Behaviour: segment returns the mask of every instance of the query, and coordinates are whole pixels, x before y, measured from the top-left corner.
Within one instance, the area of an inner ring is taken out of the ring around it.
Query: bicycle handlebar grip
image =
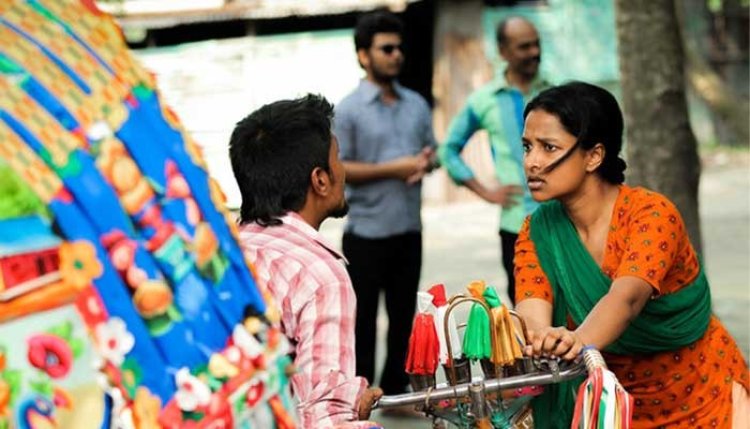
[[[591,346],[586,346],[582,351],[582,353],[585,365],[588,372],[593,372],[597,368],[607,369],[606,363],[602,355],[598,350]]]

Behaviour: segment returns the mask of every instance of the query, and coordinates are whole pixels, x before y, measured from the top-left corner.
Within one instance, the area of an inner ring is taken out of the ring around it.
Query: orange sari
[[[746,392],[750,390],[747,364],[733,339],[715,316],[711,321],[703,337],[690,345],[670,352],[628,356],[605,354],[607,364],[625,388],[636,399],[632,423],[635,428],[678,427],[695,426],[728,428],[732,426],[733,386],[738,382]],[[699,272],[698,258],[690,243],[680,214],[671,202],[659,194],[640,188],[633,188],[623,185],[614,208],[602,266],[603,273],[613,279],[623,276],[636,276],[647,282],[654,288],[656,296],[675,292],[693,281]],[[537,297],[553,303],[552,288],[539,262],[534,245],[529,236],[529,223],[528,218],[519,234],[515,253],[516,301]]]

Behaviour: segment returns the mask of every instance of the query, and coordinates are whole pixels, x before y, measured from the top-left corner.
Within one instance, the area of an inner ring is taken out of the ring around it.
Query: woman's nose
[[[525,155],[523,164],[526,171],[536,171],[539,167],[539,162],[538,158],[537,153],[533,148],[530,148]]]

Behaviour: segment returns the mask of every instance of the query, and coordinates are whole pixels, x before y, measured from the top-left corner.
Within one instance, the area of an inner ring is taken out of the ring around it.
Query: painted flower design
[[[37,334],[32,336],[27,340],[28,350],[27,357],[32,366],[43,371],[52,378],[58,379],[63,377],[70,371],[73,360],[73,353],[69,345],[61,338],[55,335],[45,334]]]
[[[260,380],[255,380],[250,386],[247,391],[245,400],[248,407],[251,408],[255,407],[262,397],[265,389],[264,383]]]
[[[169,198],[185,198],[190,197],[191,194],[189,185],[178,169],[174,161],[168,160],[165,165],[165,174],[167,179],[166,196]]]
[[[173,294],[171,290],[164,282],[157,280],[148,280],[140,284],[137,288],[133,296],[133,302],[139,314],[146,318],[152,318],[164,314],[172,304],[173,300]]]
[[[0,417],[4,416],[7,411],[10,401],[11,388],[9,384],[4,380],[0,379]]]
[[[196,256],[196,264],[201,267],[210,262],[211,258],[217,254],[219,246],[218,240],[211,228],[209,224],[205,222],[201,222],[196,228],[194,240],[193,242]]]
[[[78,241],[74,242],[64,242],[60,247],[60,269],[63,279],[69,284],[80,289],[90,284],[92,280],[99,277],[103,271],[102,266],[97,258],[96,251],[93,245],[86,241]]]
[[[104,139],[104,138],[112,136],[113,132],[106,121],[100,120],[95,122],[86,130],[86,134],[89,139],[93,141],[99,141]]]
[[[263,353],[263,347],[257,339],[252,335],[241,325],[236,325],[233,331],[232,338],[233,342],[242,352],[246,356],[252,359]]]
[[[231,362],[228,357],[223,354],[215,353],[210,358],[208,366],[208,370],[211,375],[217,378],[231,378],[235,376],[239,373],[238,367]]]
[[[135,343],[134,337],[127,329],[125,322],[119,318],[115,317],[110,319],[105,323],[98,324],[95,329],[95,334],[97,341],[97,348],[102,357],[116,366],[120,366],[123,363],[125,355],[132,349]]]
[[[175,395],[175,399],[178,405],[181,410],[191,412],[202,406],[208,405],[211,399],[211,392],[208,386],[202,381],[191,374],[187,368],[182,368],[177,373],[175,377],[178,390]]]
[[[126,283],[131,287],[136,289],[139,285],[148,280],[146,272],[134,265],[132,265],[125,271]]]
[[[147,388],[140,386],[136,392],[133,407],[133,417],[138,428],[149,429],[157,429],[161,428],[158,421],[159,415],[161,408],[161,402],[159,398],[151,394]]]
[[[58,385],[53,388],[53,402],[56,408],[61,408],[68,409],[68,410],[72,409],[73,403],[73,399],[71,395],[68,391]]]
[[[110,259],[115,268],[121,271],[125,271],[130,269],[130,267],[134,267],[135,255],[137,248],[136,242],[127,238],[122,233],[118,231],[119,235],[114,243],[109,248],[109,253]],[[135,286],[132,283],[131,286]]]

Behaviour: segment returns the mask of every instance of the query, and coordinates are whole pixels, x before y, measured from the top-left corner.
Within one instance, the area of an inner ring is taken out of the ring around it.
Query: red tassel
[[[418,313],[415,317],[412,330],[409,341],[409,346],[406,364],[406,372],[410,374],[430,375],[435,374],[438,365],[439,349],[439,344],[436,330],[435,329],[433,315],[426,313]]]

